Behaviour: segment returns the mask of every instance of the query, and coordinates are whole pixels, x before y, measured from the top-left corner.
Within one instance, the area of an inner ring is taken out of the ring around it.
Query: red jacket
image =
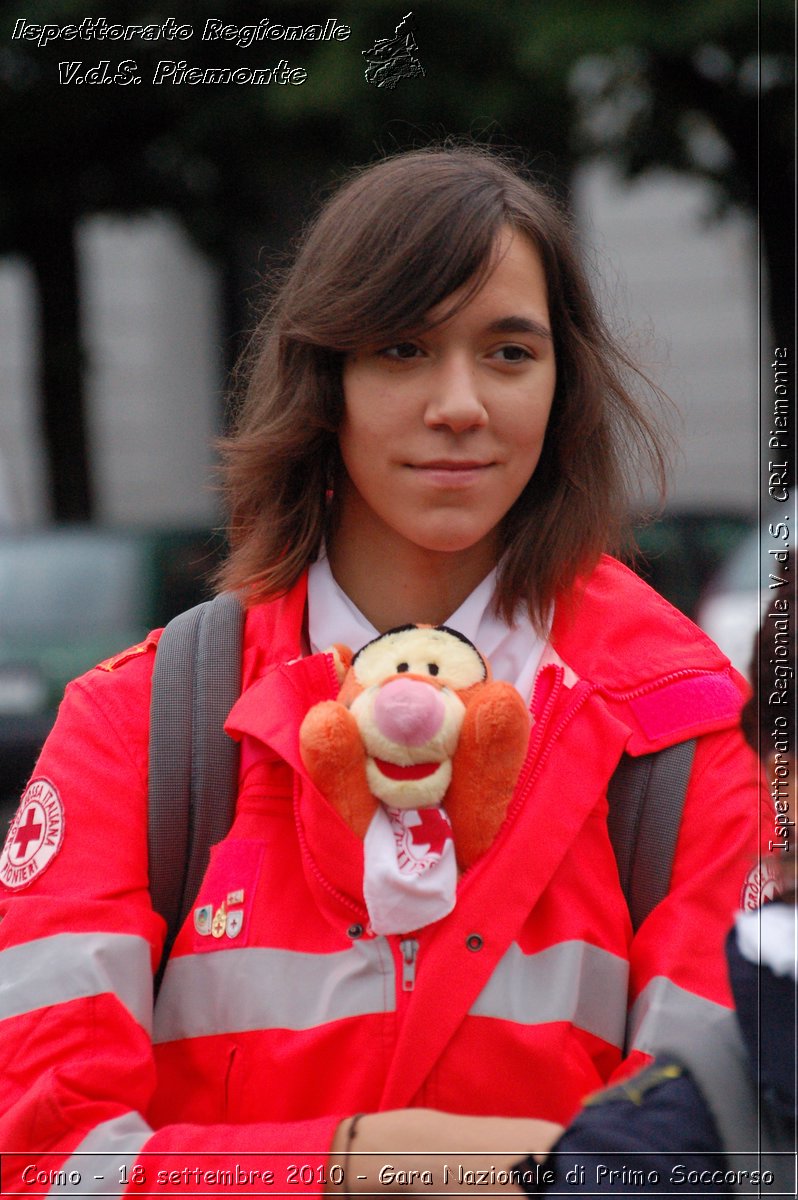
[[[30,788],[8,840],[0,895],[0,1149],[21,1153],[4,1160],[3,1186],[48,1192],[36,1171],[75,1170],[103,1191],[120,1190],[131,1180],[149,1190],[203,1191],[225,1184],[244,1190],[320,1191],[334,1128],[355,1111],[420,1105],[462,1113],[535,1116],[566,1123],[586,1093],[647,1058],[680,1025],[723,1015],[729,1000],[722,941],[756,852],[759,793],[755,762],[736,728],[742,691],[726,659],[698,630],[623,567],[608,558],[598,567],[570,617],[560,605],[533,698],[535,725],[509,818],[489,852],[463,876],[452,915],[408,938],[370,937],[362,897],[362,847],[305,777],[298,755],[298,726],[309,705],[336,693],[330,658],[298,658],[305,583],[280,601],[251,609],[246,621],[243,690],[227,726],[242,742],[241,782],[236,824],[214,851],[194,912],[177,939],[152,1024],[149,967],[158,960],[164,927],[149,905],[146,844],[147,727],[150,680],[158,634],[71,684],[35,772],[41,808],[31,808]],[[606,827],[606,787],[622,751],[642,754],[690,737],[699,737],[674,864],[672,891],[633,939]],[[45,837],[50,844],[29,857],[29,876],[8,874]],[[628,990],[632,1055],[622,1060]]]

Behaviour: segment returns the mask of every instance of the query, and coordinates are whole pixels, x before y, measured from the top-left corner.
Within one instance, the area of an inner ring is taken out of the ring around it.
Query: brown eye
[[[413,342],[402,342],[386,348],[380,352],[382,356],[388,359],[399,360],[411,360],[418,356],[419,349]]]
[[[501,348],[496,352],[497,356],[501,356],[500,361],[508,363],[517,363],[531,360],[533,356],[529,350],[524,347],[516,345],[509,345]]]
[[[406,662],[400,662],[397,667],[397,673],[401,673],[409,671],[409,664]]]
[[[437,676],[439,673],[439,668],[438,664],[434,663],[428,663],[428,671],[431,676]]]

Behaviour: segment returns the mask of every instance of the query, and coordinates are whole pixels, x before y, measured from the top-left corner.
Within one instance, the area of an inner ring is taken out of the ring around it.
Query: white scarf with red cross
[[[440,919],[453,910],[456,901],[457,867],[450,821],[441,807],[405,810],[380,805],[372,820],[364,838],[364,895],[372,930],[378,934],[399,934],[413,931]]]

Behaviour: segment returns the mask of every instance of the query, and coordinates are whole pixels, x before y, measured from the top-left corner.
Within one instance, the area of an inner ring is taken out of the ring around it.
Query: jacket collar
[[[609,693],[624,694],[649,685],[682,670],[729,673],[729,660],[695,624],[664,600],[628,568],[609,556],[603,556],[593,572],[578,581],[573,597],[562,597],[557,602],[550,640],[555,653],[579,678],[591,681]],[[288,661],[301,653],[307,594],[307,577],[305,573],[291,590],[273,602],[250,606],[246,616],[244,689],[272,663]]]
[[[242,693],[273,664],[291,661],[302,654],[303,633],[307,596],[307,574],[303,573],[298,582],[285,594],[270,602],[255,604],[246,609],[242,679]]]
[[[542,661],[562,664],[567,687],[577,679],[591,683],[631,732],[630,752],[643,754],[671,743],[736,724],[747,687],[725,656],[701,630],[616,559],[604,555],[595,569],[566,597],[557,602],[549,647]],[[307,593],[306,574],[287,594],[272,603],[253,606],[247,613],[241,702],[244,708],[248,689],[274,664],[287,662],[301,655]],[[231,726],[241,711],[237,704],[231,712]]]
[[[729,660],[699,628],[620,562],[605,555],[589,577],[579,580],[573,596],[558,601],[550,640],[562,660],[572,668],[580,678],[589,680],[608,692],[622,694],[650,685],[679,671],[728,672]]]

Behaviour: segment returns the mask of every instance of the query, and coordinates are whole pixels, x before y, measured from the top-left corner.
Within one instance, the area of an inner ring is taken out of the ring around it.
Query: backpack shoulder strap
[[[617,861],[621,886],[628,903],[634,931],[638,929],[650,912],[668,893],[676,844],[696,743],[694,738],[648,755],[634,757],[624,754],[610,782],[607,793],[609,806],[608,829]]]
[[[225,836],[233,821],[237,793],[238,747],[224,732],[223,723],[240,692],[244,612],[238,597],[226,592],[177,616],[165,628],[158,646],[153,676],[150,717],[148,841],[150,885],[153,907],[166,919],[167,935],[157,980],[158,985],[175,937],[194,900],[208,863],[210,847]]]

